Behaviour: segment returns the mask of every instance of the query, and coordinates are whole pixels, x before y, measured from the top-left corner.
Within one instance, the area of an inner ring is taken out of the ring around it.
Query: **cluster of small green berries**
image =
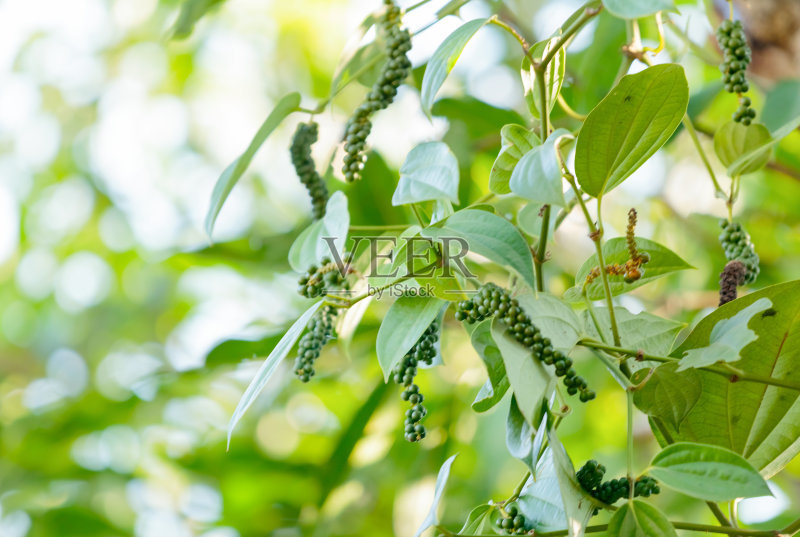
[[[299,124],[294,134],[290,148],[291,161],[301,182],[307,188],[312,204],[312,213],[315,220],[321,219],[325,214],[328,197],[327,187],[317,171],[311,155],[311,146],[318,140],[318,124],[313,122]]]
[[[532,322],[530,318],[522,309],[516,299],[512,299],[507,291],[492,283],[488,283],[481,288],[472,299],[458,303],[455,315],[456,319],[470,324],[481,321],[489,317],[497,316],[507,327],[507,333],[513,337],[521,344],[531,350],[533,356],[548,365],[554,365],[556,377],[564,377],[563,381],[569,395],[579,394],[580,401],[586,402],[595,398],[595,391],[589,390],[585,380],[577,374],[572,365],[572,360],[561,352],[554,349],[551,343]]]
[[[605,466],[594,460],[588,460],[576,473],[576,478],[581,487],[593,497],[606,504],[611,505],[621,499],[629,496],[630,490],[630,478],[624,477],[603,481],[606,470]],[[634,484],[634,497],[648,497],[653,494],[661,492],[656,480],[648,476],[640,476]]]
[[[334,263],[328,258],[324,258],[321,262],[321,266],[312,265],[302,277],[298,281],[298,293],[306,298],[315,298],[324,294],[330,289],[339,289],[349,287],[345,277],[339,269],[338,265]],[[348,262],[346,257],[344,264]]]
[[[522,535],[528,533],[525,527],[526,523],[524,516],[519,511],[518,507],[512,504],[504,508],[506,516],[501,515],[501,517],[496,520],[496,524],[503,534],[510,535]]]
[[[366,140],[372,128],[371,114],[386,108],[393,102],[399,87],[409,74],[412,65],[406,54],[411,48],[411,36],[407,29],[400,28],[401,9],[391,0],[384,0],[387,10],[383,20],[382,26],[386,36],[386,49],[388,60],[364,102],[356,110],[346,125],[345,134],[345,149],[343,173],[349,183],[360,179],[366,159]]]
[[[751,102],[749,98],[741,95],[749,90],[749,85],[746,79],[746,70],[751,60],[751,54],[742,25],[741,21],[724,20],[716,31],[716,36],[724,55],[724,61],[720,66],[726,91],[740,95],[740,104],[733,117],[734,121],[740,122],[745,125],[749,125],[756,115],[755,110],[750,108]]]
[[[436,355],[435,343],[438,339],[439,329],[439,323],[436,319],[426,330],[393,371],[393,381],[405,387],[401,395],[402,399],[411,403],[412,407],[405,412],[404,437],[410,442],[417,442],[426,437],[426,430],[421,421],[427,414],[427,409],[421,404],[424,398],[417,385],[413,382],[418,370],[417,366],[421,363],[431,365]]]
[[[738,260],[745,265],[746,271],[743,282],[745,284],[750,284],[754,283],[759,273],[759,257],[755,251],[754,246],[750,239],[750,236],[738,222],[730,222],[723,219],[719,221],[722,231],[719,236],[719,240],[723,248],[728,261]]]
[[[315,373],[314,364],[319,357],[324,346],[334,335],[335,323],[339,309],[329,306],[325,306],[316,312],[307,325],[307,331],[300,340],[298,344],[298,354],[295,360],[294,369],[296,376],[303,382],[308,382]]]

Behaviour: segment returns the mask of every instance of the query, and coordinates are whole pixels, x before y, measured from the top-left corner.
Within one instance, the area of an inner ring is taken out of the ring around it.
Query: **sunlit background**
[[[401,441],[402,409],[396,387],[384,389],[373,349],[378,320],[388,304],[374,304],[349,347],[332,345],[320,361],[320,373],[309,386],[297,382],[288,367],[280,371],[239,426],[227,454],[224,433],[233,408],[281,329],[304,309],[285,256],[292,241],[309,221],[309,202],[290,165],[287,145],[299,116],[288,119],[265,144],[223,208],[211,243],[202,226],[212,189],[221,171],[242,152],[275,102],[288,91],[300,91],[308,108],[327,96],[339,57],[363,17],[380,7],[379,0],[228,0],[201,20],[187,39],[170,39],[179,8],[178,0],[0,0],[0,493],[0,536],[238,537],[272,535],[412,535],[429,507],[436,470],[448,455],[458,451],[442,520],[457,531],[472,506],[509,495],[525,469],[504,450],[505,405],[479,416],[468,407],[487,375],[458,324],[449,321],[444,336],[445,365],[420,378],[430,404],[429,437],[418,446]],[[388,206],[400,163],[418,142],[444,139],[458,156],[462,171],[461,206],[483,195],[504,122],[527,122],[518,67],[522,55],[515,42],[493,27],[474,37],[442,91],[444,98],[432,122],[420,111],[418,90],[403,86],[395,104],[377,116],[367,181],[348,191],[353,223],[410,223],[409,215]],[[660,281],[620,301],[634,313],[644,309],[692,323],[716,304],[716,280],[724,261],[716,242],[716,220],[725,210],[684,132],[607,199],[606,216],[611,236],[623,231],[627,208],[637,206],[643,219],[637,233],[665,243],[698,269]],[[800,188],[797,132],[777,150],[784,172],[770,170],[746,177],[737,211],[753,236],[763,265],[758,287],[800,277]],[[594,403],[574,410],[560,430],[576,465],[593,456],[619,474],[624,469],[624,397],[598,365],[580,363],[600,395]],[[584,114],[607,92],[619,66],[625,26],[604,13],[571,43],[565,98]],[[431,27],[442,0],[411,11],[404,21],[415,34],[410,56],[416,68],[423,66],[439,42],[464,21],[498,12],[495,3],[475,0]],[[742,521],[772,526],[800,510],[800,464],[794,463],[771,483],[776,498],[747,500],[739,506]],[[560,294],[593,246],[577,213],[556,234],[547,274],[549,288]],[[550,35],[581,1],[517,1],[501,9],[536,40]],[[314,149],[320,171],[332,159],[348,115],[367,91],[354,83],[319,117],[321,139]],[[692,54],[669,26],[670,45],[656,61],[681,61],[694,91],[716,80],[718,71]],[[683,2],[674,26],[713,56],[705,5]],[[371,392],[379,401],[351,453],[336,451]],[[705,103],[698,123],[713,131],[736,107],[728,94]],[[705,507],[671,492],[656,500],[687,519],[708,520]],[[644,465],[655,449],[645,418],[636,423],[639,464]],[[655,46],[653,29],[645,26],[645,42]],[[765,79],[757,83],[766,92],[776,81]]]

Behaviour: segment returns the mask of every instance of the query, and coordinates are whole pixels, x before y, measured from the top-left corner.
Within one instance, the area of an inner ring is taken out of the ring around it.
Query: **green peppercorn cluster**
[[[750,99],[741,95],[749,90],[749,85],[746,79],[746,70],[751,60],[751,51],[748,45],[741,21],[724,20],[716,31],[716,37],[724,55],[724,61],[720,66],[726,91],[740,95],[740,105],[733,117],[734,121],[749,125],[755,117],[756,113],[751,107]]]
[[[294,134],[290,148],[291,161],[301,182],[307,188],[312,204],[312,213],[315,220],[321,219],[325,214],[328,197],[327,187],[317,171],[311,155],[311,146],[318,140],[318,124],[313,122],[299,124]]]
[[[603,481],[606,470],[605,466],[594,460],[588,460],[576,473],[576,478],[581,487],[593,497],[604,503],[611,505],[621,499],[629,496],[631,483],[629,477],[624,477]],[[656,480],[648,476],[641,476],[634,482],[634,497],[648,497],[653,494],[661,492]]]
[[[526,527],[526,522],[524,517],[519,511],[518,507],[512,504],[504,508],[505,514],[496,520],[496,524],[503,534],[510,535],[522,535],[527,533]]]
[[[298,354],[295,360],[294,369],[296,375],[303,383],[308,382],[315,373],[314,364],[319,357],[324,346],[334,335],[336,318],[339,310],[330,306],[325,306],[316,312],[307,325],[307,331],[300,340],[298,344]]]
[[[331,289],[345,289],[349,286],[345,277],[339,269],[337,264],[331,262],[330,258],[323,258],[320,267],[313,265],[306,272],[298,281],[298,293],[306,298],[315,298],[324,294]],[[344,263],[348,263],[349,257],[346,257]]]
[[[360,179],[366,159],[365,146],[372,127],[371,117],[373,113],[386,108],[393,102],[399,87],[409,74],[412,65],[406,54],[411,48],[411,37],[409,31],[400,27],[401,9],[390,0],[384,0],[387,9],[381,25],[386,36],[386,50],[388,59],[365,101],[356,110],[346,125],[345,134],[345,149],[343,173],[347,181],[352,182]]]
[[[516,299],[511,299],[507,290],[489,282],[481,288],[472,299],[459,302],[455,315],[456,319],[470,324],[481,321],[489,317],[497,316],[507,327],[507,333],[524,346],[530,349],[534,357],[548,365],[554,365],[556,376],[563,377],[563,381],[569,395],[579,394],[580,401],[586,402],[595,398],[595,391],[589,390],[585,380],[577,374],[572,365],[572,360],[561,352],[554,349],[551,343],[531,321],[530,317],[523,311]]]
[[[421,421],[427,414],[426,408],[421,404],[424,398],[414,380],[418,370],[417,366],[422,363],[427,365],[431,365],[436,355],[435,343],[438,339],[439,329],[439,323],[436,319],[425,331],[415,344],[405,355],[402,360],[394,369],[392,375],[395,382],[406,387],[401,394],[402,399],[411,403],[412,407],[405,412],[404,437],[410,442],[417,442],[426,437],[426,430]]]
[[[722,231],[719,236],[719,240],[723,248],[728,261],[736,260],[741,262],[745,265],[746,271],[743,283],[748,284],[754,283],[760,271],[759,264],[759,257],[755,251],[754,246],[750,239],[749,235],[739,222],[730,222],[723,219],[719,221]]]

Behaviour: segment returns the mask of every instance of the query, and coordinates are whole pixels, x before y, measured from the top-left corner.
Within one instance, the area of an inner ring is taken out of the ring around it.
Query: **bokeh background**
[[[215,178],[244,149],[273,104],[285,93],[300,90],[308,107],[327,97],[339,57],[363,17],[380,7],[379,0],[206,0],[214,7],[184,39],[172,35],[181,5],[177,0],[0,0],[0,537],[108,536],[177,537],[412,535],[428,509],[438,466],[457,451],[442,520],[456,531],[474,504],[508,497],[525,469],[504,450],[505,402],[483,416],[468,407],[486,375],[458,324],[446,322],[443,349],[446,365],[420,375],[429,404],[428,438],[417,446],[401,441],[403,408],[395,386],[383,387],[373,343],[386,302],[373,304],[351,342],[326,349],[313,383],[300,385],[287,366],[279,372],[237,428],[229,453],[225,448],[226,423],[246,385],[285,327],[306,307],[285,258],[293,239],[309,222],[309,203],[289,164],[288,142],[300,115],[291,116],[269,139],[223,208],[211,243],[202,228]],[[500,12],[533,40],[547,37],[580,3],[573,0],[488,2],[475,0],[431,26],[444,0],[414,9],[405,19],[414,36],[414,78],[388,110],[377,115],[366,181],[353,188],[329,178],[348,193],[353,224],[412,223],[411,215],[388,205],[404,155],[418,142],[444,139],[460,159],[462,207],[485,194],[502,124],[528,123],[519,76],[520,49],[497,28],[487,27],[473,39],[444,88],[432,122],[420,112],[418,86],[426,60],[441,40],[464,20]],[[692,324],[716,304],[716,281],[725,259],[716,241],[718,217],[726,214],[685,132],[681,133],[606,200],[605,217],[611,237],[623,230],[628,207],[640,209],[639,233],[669,246],[697,268],[662,280],[619,300],[633,312],[645,309]],[[800,277],[800,135],[794,133],[777,148],[770,169],[745,177],[736,213],[750,232],[763,262],[758,287]],[[668,47],[656,60],[683,63],[693,92],[692,109],[701,131],[713,132],[736,108],[733,97],[720,91],[707,4],[684,1],[667,29]],[[599,365],[579,356],[580,368],[599,392],[598,400],[574,410],[559,431],[576,464],[595,456],[617,474],[624,469],[624,398]],[[625,25],[603,13],[570,46],[564,97],[578,112],[587,113],[608,91],[620,65]],[[572,274],[593,249],[577,212],[557,231],[546,273],[548,287],[557,294],[572,285]],[[795,462],[771,482],[776,498],[741,502],[742,521],[774,528],[800,510],[800,463]],[[322,133],[314,154],[322,171],[334,156],[346,117],[367,91],[358,83],[349,86],[318,119]],[[773,70],[755,78],[754,104],[759,110],[772,92],[774,113],[797,95],[796,71]],[[686,519],[709,520],[703,506],[667,491],[655,501]],[[644,465],[655,449],[645,419],[636,422],[638,464]],[[644,24],[645,43],[656,45],[653,26]],[[576,126],[556,107],[555,124]],[[710,137],[701,133],[703,144],[713,156]],[[725,185],[724,169],[711,157]]]

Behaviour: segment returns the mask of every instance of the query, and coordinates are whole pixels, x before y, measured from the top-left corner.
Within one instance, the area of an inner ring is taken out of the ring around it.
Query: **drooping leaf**
[[[573,309],[560,299],[547,293],[540,292],[535,296],[531,293],[524,293],[516,297],[524,311],[528,314],[532,321],[551,342],[554,348],[568,354],[583,334],[581,323]]]
[[[538,456],[538,448],[534,453],[534,437],[537,431],[535,427],[528,422],[519,409],[515,396],[512,396],[506,422],[506,445],[509,452],[512,456],[520,460],[527,465],[533,475],[535,472],[536,460]],[[540,422],[536,422],[538,427]]]
[[[484,412],[495,406],[502,399],[509,387],[509,382],[501,354],[491,335],[491,319],[487,319],[475,325],[468,325],[473,327],[471,333],[471,342],[474,348],[483,361],[489,377],[480,390],[472,404],[472,408],[477,412]]]
[[[624,282],[624,276],[608,275],[609,283],[612,295],[616,296],[630,291],[668,274],[678,271],[693,268],[676,254],[664,246],[648,239],[636,238],[637,249],[650,254],[650,261],[643,266],[643,274],[640,279],[631,283]],[[617,237],[609,240],[603,245],[603,256],[606,264],[623,264],[630,258],[625,237]],[[568,289],[563,298],[571,302],[578,302],[583,300],[582,288],[592,268],[599,266],[596,253],[579,268],[575,278],[575,287]],[[599,277],[586,287],[590,300],[599,300],[605,296],[601,278]]]
[[[702,384],[698,374],[692,370],[687,374],[676,374],[677,364],[673,363],[665,363],[656,367],[648,379],[649,370],[643,369],[638,370],[632,377],[632,382],[637,385],[647,379],[646,384],[640,389],[634,392],[634,402],[638,408],[650,416],[664,421],[676,430],[680,430],[681,424],[700,399],[702,388]]]
[[[516,228],[508,221],[494,214],[485,211],[470,209],[465,209],[456,212],[448,218],[423,230],[421,235],[432,238],[461,238],[467,241],[470,250],[516,272],[530,287],[534,289],[533,272],[533,263],[530,251],[525,240]]]
[[[578,181],[586,193],[599,198],[618,185],[635,171],[667,141],[680,123],[686,111],[689,97],[688,84],[682,67],[675,64],[662,64],[650,67],[637,74],[624,76],[614,89],[590,112],[579,134],[576,147],[575,168]]]
[[[755,315],[771,307],[773,303],[767,298],[760,298],[755,302],[738,312],[730,318],[718,321],[711,332],[708,346],[688,350],[681,361],[677,371],[682,371],[689,368],[696,368],[711,365],[717,362],[734,362],[741,359],[743,349],[749,344],[757,340],[756,333],[748,328],[748,324]]]
[[[647,354],[660,355],[665,355],[669,353],[678,334],[685,324],[644,312],[633,314],[625,308],[617,306],[614,310],[622,346],[626,348],[644,350]],[[611,334],[610,321],[607,307],[594,307],[595,315],[603,335],[599,334],[591,317],[588,310],[584,311],[583,316],[585,330],[593,339],[611,341]]]
[[[611,13],[619,18],[628,19],[636,19],[646,17],[654,14],[660,11],[668,11],[666,10],[676,11],[676,7],[673,0],[603,0],[604,7]]]
[[[376,348],[377,357],[384,375],[384,380],[388,381],[393,369],[413,346],[438,315],[445,301],[434,297],[408,296],[401,296],[392,304],[382,322],[377,335]]]
[[[566,129],[556,129],[542,145],[535,147],[526,153],[519,161],[512,172],[509,186],[512,192],[528,200],[564,207],[566,203],[563,190],[562,170],[556,152],[558,147],[563,146],[565,141],[574,138]]]
[[[561,495],[559,482],[552,450],[547,448],[537,464],[536,470],[529,479],[522,491],[517,503],[528,524],[537,532],[555,531],[566,527],[567,520]]]
[[[454,31],[442,42],[433,54],[426,68],[421,87],[421,105],[426,114],[430,117],[431,111],[436,94],[455,65],[464,48],[477,31],[487,23],[489,19],[475,19],[464,24]]]
[[[514,124],[507,124],[501,130],[501,149],[491,169],[489,183],[489,189],[496,194],[507,194],[512,192],[509,184],[513,170],[521,158],[539,143],[539,138],[533,130]]]
[[[769,159],[771,153],[769,147],[755,153],[751,153],[752,149],[763,145],[771,140],[770,133],[764,125],[756,123],[746,126],[740,122],[729,121],[721,126],[714,135],[714,149],[721,163],[728,168],[731,176],[748,174],[757,171],[765,166]],[[750,155],[745,161],[732,166],[741,156]]]
[[[419,537],[427,529],[438,524],[438,516],[437,511],[449,477],[450,469],[457,454],[447,459],[440,468],[435,485],[434,495],[429,512],[419,528],[415,534],[415,537]]]
[[[564,447],[559,440],[555,428],[548,428],[549,447],[552,451],[554,464],[566,520],[569,537],[582,537],[589,521],[593,515],[594,509],[597,507],[592,499],[583,489],[577,481],[574,467]]]
[[[608,537],[677,537],[677,533],[668,519],[657,507],[638,499],[634,499],[627,502],[617,510],[609,523],[607,533]]]
[[[764,479],[750,463],[738,454],[721,447],[687,442],[680,442],[664,447],[652,460],[648,473],[662,484],[690,496],[705,500],[721,502],[741,498],[772,495]]]
[[[459,176],[458,161],[445,143],[441,142],[428,142],[416,146],[408,154],[405,161],[400,170],[400,179],[392,198],[392,203],[394,206],[432,200],[448,200],[454,203],[458,203],[458,188]]]
[[[189,37],[193,31],[197,22],[210,11],[224,3],[226,0],[184,0],[181,5],[178,17],[172,29],[172,38],[177,39],[183,39]]]
[[[300,105],[301,99],[299,93],[293,92],[280,99],[262,125],[245,151],[225,169],[217,181],[212,193],[210,205],[205,220],[205,228],[207,235],[211,236],[216,219],[226,199],[235,185],[247,169],[256,153],[261,146],[280,123]]]
[[[340,256],[344,256],[344,247],[350,222],[348,208],[348,201],[343,191],[336,191],[328,200],[325,216],[309,225],[297,238],[290,248],[288,259],[291,268],[297,272],[305,272],[311,265],[318,264],[323,257],[333,258],[329,242],[324,238],[333,238],[333,244]]]
[[[674,440],[717,445],[727,448],[743,456],[767,478],[775,474],[800,452],[800,391],[756,382],[731,382],[728,377],[701,370],[688,370],[679,375],[698,374],[702,383],[702,391],[700,399],[681,423],[680,432],[665,424],[667,431]],[[757,343],[746,347],[735,367],[746,374],[775,378],[788,383],[800,384],[800,369],[796,365],[800,359],[800,347],[796,343],[800,338],[800,281],[793,281],[766,288],[723,305],[702,320],[679,347],[670,354],[674,357],[683,356],[687,350],[708,346],[712,330],[720,320],[727,319],[762,298],[768,298],[773,304],[771,308],[753,317],[748,326],[758,337]]]
[[[542,403],[549,398],[555,387],[555,379],[548,369],[538,360],[533,358],[530,350],[520,344],[506,333],[506,326],[495,318],[492,323],[491,334],[501,353],[511,388],[515,396],[518,408],[530,425],[534,426],[539,423]]]
[[[548,113],[553,109],[564,80],[566,64],[566,52],[565,47],[560,47],[544,70],[544,78],[545,92],[547,97]],[[531,114],[535,119],[540,117],[540,106],[541,96],[535,72],[527,56],[522,60],[521,75],[526,103]],[[536,58],[542,58],[549,53],[560,39],[560,30],[552,38],[534,44],[530,51],[532,56]]]
[[[240,399],[230,419],[227,430],[227,443],[229,448],[233,430],[246,411],[254,402],[269,380],[279,364],[286,356],[299,338],[311,318],[321,306],[323,302],[319,301],[306,310],[297,321],[293,324],[271,352],[257,372]]]
[[[491,518],[492,512],[496,509],[495,505],[487,504],[483,504],[474,508],[469,514],[467,519],[458,534],[461,535],[478,535],[491,532]]]

